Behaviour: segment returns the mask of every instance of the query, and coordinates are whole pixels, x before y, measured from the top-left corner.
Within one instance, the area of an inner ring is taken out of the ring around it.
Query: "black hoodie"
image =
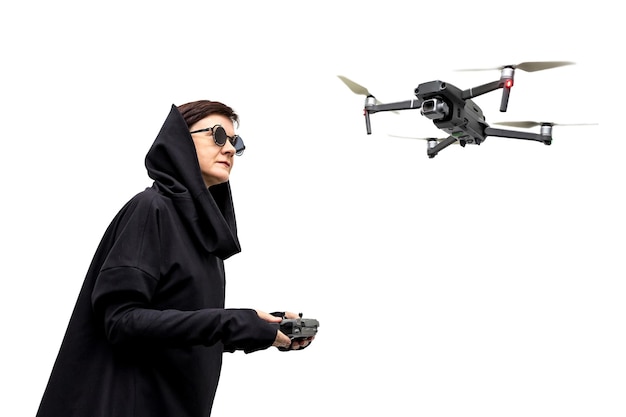
[[[87,273],[36,417],[206,417],[210,414],[220,374],[223,351],[243,350],[247,353],[271,347],[277,329],[259,318],[253,309],[224,309],[225,281],[223,260],[240,251],[229,182],[207,188],[203,182],[193,142],[186,124],[175,105],[170,112],[146,157],[146,166],[154,185],[135,196],[119,211],[105,232]]]

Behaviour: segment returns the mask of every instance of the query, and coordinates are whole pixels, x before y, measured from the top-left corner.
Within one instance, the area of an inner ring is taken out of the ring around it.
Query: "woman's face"
[[[215,143],[212,132],[206,131],[191,134],[195,147],[203,179],[207,187],[228,181],[230,172],[234,163],[235,149],[228,139],[224,146],[220,147]],[[228,136],[232,137],[235,134],[232,120],[222,115],[210,115],[189,127],[190,131],[198,130],[213,127],[220,124],[225,130]]]

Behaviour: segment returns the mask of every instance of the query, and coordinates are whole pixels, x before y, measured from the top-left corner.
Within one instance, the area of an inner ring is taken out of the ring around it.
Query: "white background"
[[[248,149],[237,161],[231,178],[243,252],[227,261],[227,303],[229,307],[300,311],[321,322],[315,345],[302,352],[267,351],[226,355],[213,416],[514,416],[624,416],[626,382],[624,224],[624,136],[621,129],[622,77],[615,43],[624,34],[615,11],[598,2],[557,6],[545,1],[507,2],[255,2],[87,2],[59,1],[6,2],[0,9],[0,109],[2,208],[0,220],[2,252],[0,415],[8,417],[34,416],[83,278],[102,233],[119,208],[137,192],[151,184],[142,161],[172,105],[200,99],[220,100],[234,107],[243,119],[239,131]],[[499,71],[459,72],[455,70],[546,60],[571,60],[578,64],[535,73],[517,71],[507,114],[499,113],[499,91],[476,98],[488,121],[535,120],[562,123],[599,123],[594,126],[556,126],[552,147],[529,141],[490,138],[480,146],[452,146],[428,160],[424,141],[393,138],[388,135],[441,136],[431,121],[412,111],[372,115],[372,135],[365,135],[363,97],[353,94],[336,76],[342,74],[367,87],[382,102],[408,100],[419,83],[440,79],[464,89],[499,79]]]

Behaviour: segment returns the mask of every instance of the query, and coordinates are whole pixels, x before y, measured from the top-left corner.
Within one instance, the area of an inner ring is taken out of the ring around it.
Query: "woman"
[[[219,102],[203,100],[172,107],[170,112],[145,159],[148,174],[154,181],[152,186],[139,193],[126,203],[107,228],[89,268],[38,411],[37,417],[124,417],[129,416],[206,417],[210,415],[220,373],[223,351],[243,350],[248,353],[271,347],[298,349],[306,347],[313,338],[292,343],[289,337],[276,329],[282,314],[271,314],[250,309],[224,309],[225,287],[224,260],[240,251],[229,181],[229,177],[235,158],[245,149],[241,138],[233,132],[240,119],[233,109]],[[294,313],[285,313],[287,318],[297,318]]]

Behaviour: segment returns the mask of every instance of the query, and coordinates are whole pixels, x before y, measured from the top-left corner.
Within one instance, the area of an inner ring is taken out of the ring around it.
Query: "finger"
[[[302,349],[307,346],[308,346],[309,342],[308,340],[304,339],[300,340],[296,340],[292,341],[292,349],[296,350],[301,349]]]
[[[292,344],[292,340],[287,336],[283,333],[279,331],[277,331],[277,336],[276,334],[275,342],[276,346],[284,347],[287,348]]]
[[[264,312],[262,311],[256,310],[258,317],[268,322],[275,323],[282,321],[282,317],[277,317],[269,313]]]

